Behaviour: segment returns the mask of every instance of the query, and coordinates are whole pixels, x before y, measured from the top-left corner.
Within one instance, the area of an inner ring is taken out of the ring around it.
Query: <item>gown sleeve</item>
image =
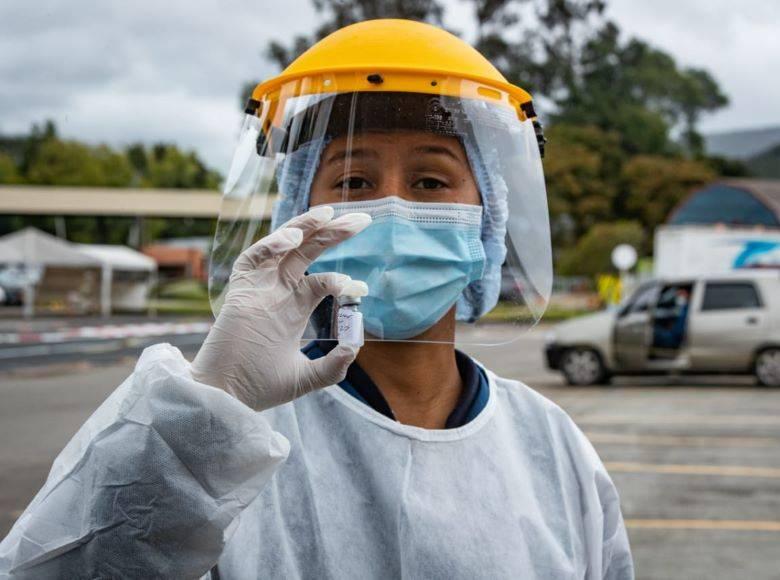
[[[569,458],[570,468],[578,484],[582,509],[582,528],[587,555],[587,580],[634,580],[634,566],[627,533],[621,509],[620,498],[616,487],[600,458],[590,442],[569,416],[556,405],[551,412],[562,436],[562,455]]]
[[[632,580],[634,576],[634,567],[627,532],[620,508],[620,500],[614,485],[604,469],[603,475],[597,475],[596,483],[601,500],[603,519],[602,550],[601,559],[603,567],[602,579],[607,580]]]
[[[253,501],[289,453],[289,441],[274,431],[262,416],[221,390],[194,381],[182,353],[168,344],[159,344],[145,350],[132,373],[89,418],[55,460],[44,485],[0,545],[0,579],[35,578],[196,578],[206,574],[219,558],[237,516]]]

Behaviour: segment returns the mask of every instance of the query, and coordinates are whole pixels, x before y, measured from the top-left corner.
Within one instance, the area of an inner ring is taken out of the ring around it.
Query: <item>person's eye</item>
[[[429,177],[420,179],[414,183],[413,187],[416,188],[429,190],[446,188],[447,184],[438,179]]]
[[[371,188],[373,186],[367,180],[361,177],[356,176],[352,176],[344,179],[338,182],[335,187],[338,189],[346,189],[350,190],[365,189]]]

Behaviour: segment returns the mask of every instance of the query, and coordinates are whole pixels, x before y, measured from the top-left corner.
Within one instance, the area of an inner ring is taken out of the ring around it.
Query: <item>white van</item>
[[[547,338],[546,357],[549,368],[561,371],[570,385],[585,385],[607,383],[611,376],[620,374],[697,373],[755,374],[760,383],[770,386],[780,386],[780,273],[776,270],[744,270],[721,274],[686,278],[656,279],[643,284],[618,308],[581,317],[556,325]]]

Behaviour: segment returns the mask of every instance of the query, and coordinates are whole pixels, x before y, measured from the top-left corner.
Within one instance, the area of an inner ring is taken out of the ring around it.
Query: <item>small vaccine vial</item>
[[[341,294],[338,298],[337,331],[337,336],[339,344],[356,347],[362,347],[364,343],[364,339],[363,316],[359,309],[361,297],[367,295],[368,291],[367,285],[361,281],[352,281],[344,287]]]

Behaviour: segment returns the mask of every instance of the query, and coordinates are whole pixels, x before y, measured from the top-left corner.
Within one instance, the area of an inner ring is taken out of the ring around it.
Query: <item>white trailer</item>
[[[769,268],[780,269],[780,229],[730,227],[714,225],[664,225],[656,230],[654,241],[654,275],[662,278],[699,275],[728,272],[742,268]]]

